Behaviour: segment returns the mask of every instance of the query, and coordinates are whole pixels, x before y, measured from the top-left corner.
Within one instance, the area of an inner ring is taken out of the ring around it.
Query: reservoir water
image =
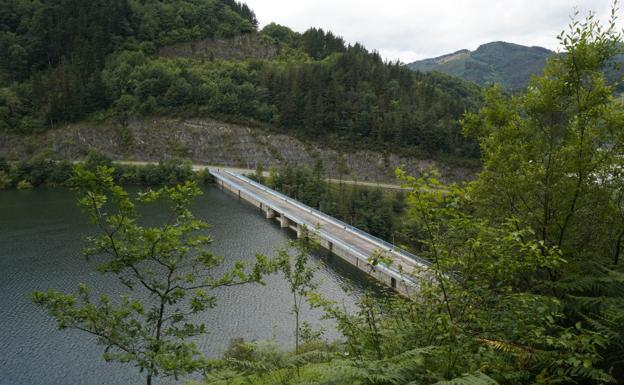
[[[30,191],[0,191],[0,385],[66,385],[143,384],[144,379],[133,366],[105,363],[102,358],[103,348],[95,344],[93,337],[77,331],[57,330],[55,321],[30,301],[31,291],[53,289],[73,293],[79,283],[84,282],[93,287],[95,293],[102,292],[120,294],[124,292],[114,276],[102,276],[82,257],[83,237],[92,230],[76,204],[74,195],[66,189],[42,188]],[[227,349],[232,339],[240,337],[246,340],[273,339],[288,348],[292,342],[291,296],[281,275],[266,277],[266,285],[249,285],[217,291],[218,306],[201,315],[210,333],[197,342],[203,351],[209,357],[217,357]],[[225,258],[225,265],[237,260],[252,262],[257,252],[270,256],[294,237],[293,231],[280,229],[276,222],[267,221],[260,211],[213,187],[208,187],[194,205],[193,213],[211,224],[210,234],[215,240],[210,250]],[[313,260],[321,265],[316,275],[320,293],[350,308],[368,284],[365,276],[354,268],[326,255],[314,255]],[[306,308],[303,317],[315,326],[325,329],[325,339],[339,338],[331,322],[323,320],[319,311]],[[351,289],[350,294],[344,294],[343,285]],[[158,216],[157,212],[146,211],[147,215]],[[168,379],[161,384],[176,383]]]

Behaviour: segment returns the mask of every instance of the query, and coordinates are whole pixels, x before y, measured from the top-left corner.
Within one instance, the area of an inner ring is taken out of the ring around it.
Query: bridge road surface
[[[393,261],[392,265],[397,269],[400,265],[404,272],[408,274],[415,270],[418,271],[424,269],[424,265],[396,251],[392,251],[357,233],[347,228],[320,217],[298,206],[272,194],[250,183],[244,179],[223,171],[211,168],[211,172],[218,174],[220,177],[242,187],[265,200],[273,205],[275,211],[279,214],[284,214],[287,218],[291,215],[289,219],[294,222],[292,217],[300,219],[319,228],[365,255],[370,256],[377,251],[382,251],[384,256],[390,256]]]

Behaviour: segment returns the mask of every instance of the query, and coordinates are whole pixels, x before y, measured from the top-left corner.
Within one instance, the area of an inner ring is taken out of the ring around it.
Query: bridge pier
[[[280,226],[282,228],[288,228],[289,226],[289,221],[287,217],[282,213],[279,218]]]
[[[275,218],[276,214],[274,210],[269,207],[265,207],[267,208],[263,211],[265,211],[265,215],[266,219],[270,219]]]

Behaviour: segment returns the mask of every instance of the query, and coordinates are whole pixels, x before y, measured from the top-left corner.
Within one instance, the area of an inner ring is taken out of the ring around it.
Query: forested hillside
[[[107,108],[112,101],[107,94],[102,72],[111,52],[125,50],[150,55],[160,46],[210,36],[231,36],[255,30],[257,22],[249,8],[232,0],[190,0],[173,2],[156,0],[134,0],[56,1],[8,0],[3,2],[0,15],[0,51],[7,52],[0,57],[0,78],[2,85],[0,96],[0,125],[6,129],[25,132],[41,130],[60,122],[75,121],[93,112]]]
[[[498,84],[508,91],[519,91],[525,89],[533,76],[541,74],[548,58],[554,57],[558,53],[539,46],[527,46],[499,41],[483,44],[473,51],[463,50],[433,58],[417,61],[406,65],[410,69],[426,73],[437,72],[455,76],[482,86],[488,86]],[[609,63],[606,67],[607,78],[611,83],[620,81],[624,75],[621,67],[617,68]],[[613,58],[613,62],[621,64],[624,60],[624,56],[618,55]],[[621,85],[617,89],[624,91]]]
[[[85,2],[9,0],[0,12],[0,50],[8,53],[0,58],[0,130],[24,134],[42,131],[62,124],[86,119],[114,121],[123,126],[134,116],[156,115],[210,117],[273,128],[312,140],[352,147],[399,151],[422,155],[475,156],[478,146],[462,136],[457,122],[465,110],[475,109],[479,99],[478,87],[446,76],[414,73],[396,63],[388,63],[359,45],[348,45],[333,33],[313,28],[302,34],[272,23],[259,32],[254,14],[247,6],[232,0],[189,0],[180,2],[127,0]],[[240,60],[223,60],[219,57],[164,57],[159,55],[160,48],[175,44],[236,37],[246,34],[260,34],[263,42],[275,45],[278,54],[272,59],[247,57]]]
[[[434,58],[414,62],[407,65],[410,69],[426,72],[440,72],[459,77],[480,85],[491,85],[498,82],[507,90],[517,90],[525,88],[528,84],[531,76],[540,74],[548,58],[556,53],[541,47],[529,47],[521,45],[503,42],[493,42],[479,46],[475,51],[464,50]]]

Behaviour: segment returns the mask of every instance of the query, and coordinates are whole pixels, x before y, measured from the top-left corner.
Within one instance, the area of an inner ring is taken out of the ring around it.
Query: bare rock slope
[[[414,176],[431,167],[439,168],[444,180],[462,180],[471,178],[475,170],[462,167],[451,167],[432,161],[370,151],[343,152],[304,142],[287,135],[273,133],[256,128],[205,119],[190,119],[152,118],[132,121],[125,129],[111,124],[95,124],[79,123],[57,128],[38,135],[24,136],[0,134],[0,154],[14,160],[41,156],[74,160],[83,158],[91,149],[96,149],[118,160],[155,161],[174,158],[189,158],[195,163],[255,169],[259,164],[266,169],[274,165],[312,165],[320,159],[331,177],[338,177],[338,163],[346,163],[349,173],[343,177],[364,181],[389,182],[394,180],[394,170],[400,166]]]

